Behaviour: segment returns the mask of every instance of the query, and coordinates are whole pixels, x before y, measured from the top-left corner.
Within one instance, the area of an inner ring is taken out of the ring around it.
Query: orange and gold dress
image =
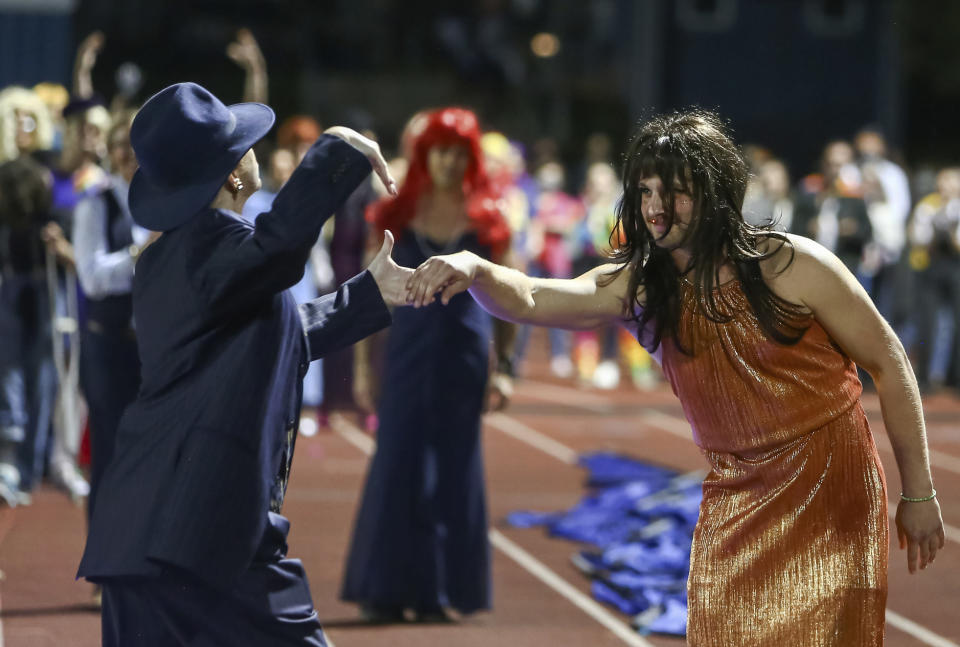
[[[853,364],[815,320],[796,346],[781,345],[768,337],[761,329],[737,280],[720,286],[735,315],[731,322],[717,323],[698,313],[691,289],[686,290],[679,334],[692,356],[682,353],[673,341],[665,339],[660,349],[663,372],[682,404],[697,443],[713,468],[704,482],[699,521],[693,539],[688,594],[689,603],[688,644],[697,647],[801,647],[882,645],[885,613],[888,530],[885,478],[860,400],[862,387]]]

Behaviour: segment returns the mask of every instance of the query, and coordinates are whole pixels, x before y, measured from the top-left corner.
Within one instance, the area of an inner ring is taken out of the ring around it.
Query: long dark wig
[[[727,264],[734,269],[743,291],[764,332],[777,342],[788,345],[798,343],[808,326],[809,316],[801,306],[788,302],[772,292],[763,279],[760,264],[790,243],[785,235],[769,228],[746,224],[741,211],[749,175],[747,164],[719,116],[698,109],[656,117],[646,122],[632,140],[625,161],[622,198],[617,209],[617,221],[611,237],[614,262],[630,273],[624,317],[635,322],[645,346],[656,350],[664,337],[672,338],[682,352],[691,353],[689,340],[678,339],[682,289],[692,290],[701,315],[721,324],[731,320],[734,309],[725,290],[718,290],[720,268]],[[692,197],[695,211],[681,244],[692,252],[688,266],[678,269],[668,250],[659,246],[645,224],[638,179],[658,175],[664,185],[667,232],[673,225],[675,184]],[[779,271],[783,271],[794,260],[791,246],[789,260]]]

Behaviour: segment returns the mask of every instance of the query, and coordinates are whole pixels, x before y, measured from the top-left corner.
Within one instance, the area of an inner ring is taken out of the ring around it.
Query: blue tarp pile
[[[508,522],[515,527],[545,526],[551,535],[585,543],[592,547],[574,554],[572,562],[592,579],[591,588],[595,598],[615,607],[631,617],[632,624],[639,632],[685,635],[687,611],[686,589],[692,535],[700,504],[702,473],[680,475],[674,471],[616,454],[596,453],[582,456],[578,462],[589,471],[588,483],[591,493],[568,511],[559,513],[515,512],[508,516]]]

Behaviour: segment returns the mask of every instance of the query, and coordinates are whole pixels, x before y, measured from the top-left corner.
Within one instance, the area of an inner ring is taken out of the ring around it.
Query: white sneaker
[[[16,507],[20,502],[19,493],[20,473],[18,469],[15,465],[8,463],[0,463],[0,500],[11,507]]]
[[[18,490],[11,488],[9,484],[1,479],[0,480],[0,503],[4,503],[10,507],[16,507],[19,503],[19,494]]]
[[[0,463],[0,481],[4,482],[11,488],[15,490],[19,489],[20,479],[20,473],[16,465],[9,463]]]
[[[300,418],[299,427],[299,434],[306,437],[311,437],[317,434],[318,430],[318,424],[312,417],[304,416]]]
[[[593,384],[597,389],[610,390],[615,389],[619,385],[620,379],[620,368],[614,360],[605,360],[598,365],[594,372],[592,379]]]
[[[69,462],[64,461],[52,467],[50,476],[51,480],[55,485],[68,493],[73,500],[78,500],[89,495],[90,491],[89,484],[76,466]]]
[[[575,367],[571,359],[565,355],[557,355],[552,358],[550,364],[550,370],[555,377],[568,378],[573,375]]]

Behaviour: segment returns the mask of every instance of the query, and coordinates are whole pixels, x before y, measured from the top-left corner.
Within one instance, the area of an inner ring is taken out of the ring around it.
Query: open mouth
[[[658,215],[656,216],[648,216],[646,219],[647,223],[655,230],[659,232],[663,232],[667,230],[668,226],[666,219],[663,215]]]

